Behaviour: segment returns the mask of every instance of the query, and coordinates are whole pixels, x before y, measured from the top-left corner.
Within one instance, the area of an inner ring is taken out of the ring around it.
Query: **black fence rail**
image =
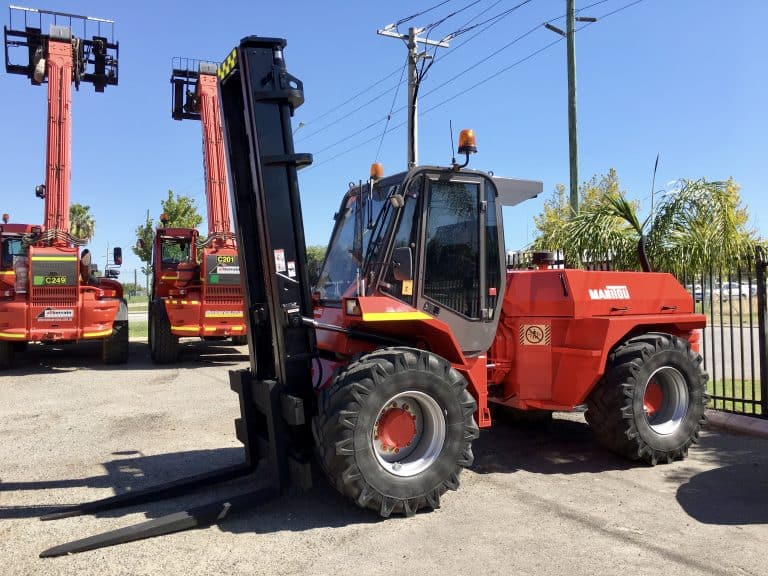
[[[709,375],[710,408],[768,418],[768,361],[766,353],[766,259],[763,251],[758,249],[755,253],[734,262],[730,270],[712,269],[695,274],[683,273],[678,276],[694,298],[695,310],[707,316],[707,325],[702,334],[702,352],[705,368]]]
[[[709,376],[708,389],[711,399],[708,407],[719,410],[768,418],[768,356],[766,346],[768,341],[766,277],[767,259],[764,251],[759,247],[755,252],[735,261],[729,269],[711,269],[696,272],[684,271],[676,276],[693,297],[695,311],[707,316],[707,326],[702,331],[700,344],[705,369]],[[531,252],[516,252],[507,254],[508,269],[520,269],[533,268]],[[587,269],[609,270],[613,269],[608,258],[586,264]],[[564,268],[566,259],[559,251],[552,268]]]

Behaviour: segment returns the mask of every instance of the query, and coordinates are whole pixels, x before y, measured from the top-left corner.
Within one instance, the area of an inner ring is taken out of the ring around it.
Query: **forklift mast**
[[[188,119],[200,120],[202,125],[205,174],[205,188],[207,205],[208,237],[213,239],[218,245],[231,244],[233,239],[230,212],[224,147],[217,81],[217,66],[213,63],[182,58],[174,58],[171,82],[173,86],[173,100],[172,117],[177,120]]]
[[[294,153],[290,119],[294,110],[304,102],[302,83],[287,72],[283,56],[286,40],[251,36],[243,39],[219,67],[219,74],[224,124],[231,171],[233,205],[238,225],[238,244],[246,302],[252,374],[259,381],[274,381],[290,395],[302,399],[308,411],[315,404],[310,368],[316,351],[314,332],[303,320],[313,315],[306,261],[306,251],[297,175],[297,169],[311,164],[311,155]]]
[[[46,169],[45,185],[37,187],[36,194],[45,201],[43,229],[49,242],[58,245],[68,245],[71,167],[70,149],[71,135],[71,91],[72,83],[78,89],[81,82],[93,83],[97,92],[103,92],[105,86],[117,84],[117,64],[118,44],[112,41],[113,21],[57,12],[10,6],[10,26],[4,27],[6,72],[28,76],[33,86],[48,82]],[[26,61],[17,62],[12,58],[20,52],[26,56]],[[83,29],[83,37],[74,36],[74,26]],[[51,25],[46,35],[41,29],[44,23]],[[84,37],[95,27],[95,34],[89,39]],[[102,30],[109,30],[108,36],[102,35]]]

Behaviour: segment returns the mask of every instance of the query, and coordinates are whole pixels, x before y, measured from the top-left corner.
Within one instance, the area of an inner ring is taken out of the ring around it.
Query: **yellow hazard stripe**
[[[187,305],[199,305],[200,303],[199,301],[193,300],[188,301],[186,300],[168,300],[169,304],[174,305],[180,305],[178,304]]]
[[[236,331],[241,331],[245,329],[245,327],[243,326],[233,326],[232,325],[231,330]]]
[[[171,326],[172,331],[173,330],[182,331],[199,331],[199,327],[195,326]]]
[[[23,339],[26,337],[25,334],[11,333],[4,332],[0,332],[0,337],[7,338],[12,338]]]
[[[7,275],[11,275],[15,274],[15,272],[11,270],[12,271],[0,271],[0,276]]]
[[[32,256],[32,261],[76,261],[78,257],[74,256]]]
[[[363,313],[363,321],[389,321],[412,320],[432,319],[432,317],[425,313],[418,311],[412,312],[394,312],[372,313]]]
[[[219,80],[224,80],[234,69],[237,63],[237,48],[233,48],[229,55],[227,57],[219,66],[217,70],[217,73]]]
[[[240,313],[235,314],[227,313],[222,313],[220,314],[207,312],[205,315],[205,318],[242,318],[244,314]]]
[[[178,275],[162,275],[161,278],[161,280],[169,280],[178,279]]]
[[[109,330],[105,330],[96,332],[85,332],[83,335],[84,338],[96,337],[100,337],[104,336],[111,335],[113,330],[111,329],[107,329]]]

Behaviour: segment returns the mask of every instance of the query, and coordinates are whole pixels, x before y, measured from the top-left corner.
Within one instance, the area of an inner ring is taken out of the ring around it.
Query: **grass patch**
[[[763,415],[762,409],[759,404],[752,404],[751,401],[760,402],[761,398],[760,381],[744,380],[728,380],[709,381],[707,385],[707,392],[714,397],[709,400],[708,408],[751,415]]]
[[[148,321],[129,321],[129,338],[136,338],[141,337],[146,338],[148,335]]]
[[[743,298],[726,299],[721,302],[716,295],[711,303],[708,294],[703,303],[700,301],[695,303],[694,312],[706,314],[708,323],[712,323],[725,326],[734,325],[748,326],[751,320],[752,325],[756,327],[758,323],[757,312],[757,297],[752,297],[751,299]]]

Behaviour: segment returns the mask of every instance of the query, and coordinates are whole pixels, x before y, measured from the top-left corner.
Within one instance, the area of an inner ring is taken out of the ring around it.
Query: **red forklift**
[[[231,224],[228,187],[215,64],[189,59],[176,58],[173,62],[171,81],[173,90],[172,117],[177,120],[199,120],[202,124],[206,202],[207,206],[208,236],[201,240],[197,229],[169,227],[165,215],[161,216],[161,226],[156,230],[153,248],[153,276],[152,299],[149,311],[149,343],[152,360],[160,364],[177,361],[180,337],[198,337],[212,342],[229,338],[235,346],[247,343],[237,247]]]
[[[10,25],[4,28],[7,72],[27,76],[33,85],[48,84],[46,183],[36,186],[35,195],[45,201],[43,225],[3,224],[0,228],[2,239],[2,267],[0,271],[0,367],[10,367],[15,353],[30,342],[55,343],[95,340],[102,341],[102,360],[108,364],[125,363],[128,357],[128,314],[121,284],[114,279],[94,276],[89,251],[80,249],[85,242],[69,234],[69,223],[71,158],[70,160],[72,85],[78,90],[81,83],[92,83],[97,93],[118,82],[118,44],[113,41],[113,22],[108,20],[26,8],[10,7]],[[122,250],[115,248],[113,256],[116,265],[121,264]],[[83,30],[83,37],[74,36],[74,29]],[[43,24],[50,24],[49,31],[43,32]],[[85,37],[89,31],[95,33],[89,38]]]
[[[263,464],[267,482],[260,490],[48,549],[41,556],[58,556],[220,522],[231,510],[259,505],[290,489],[311,486],[313,458],[326,480],[353,503],[385,517],[438,508],[446,491],[458,489],[461,471],[473,464],[472,442],[492,423],[491,405],[526,411],[577,411],[587,404],[587,419],[598,441],[620,456],[652,465],[683,459],[696,441],[705,418],[707,376],[702,370],[698,336],[706,317],[695,313],[692,298],[672,275],[650,272],[598,272],[555,268],[548,257],[537,257],[536,269],[506,272],[502,206],[514,206],[541,193],[542,182],[510,179],[468,168],[470,156],[477,151],[474,133],[462,130],[458,147],[466,161],[445,166],[419,166],[385,177],[376,165],[367,182],[351,186],[343,196],[316,293],[309,286],[297,171],[311,162],[311,155],[294,152],[290,118],[303,101],[303,84],[286,70],[283,39],[245,37],[219,67],[219,81],[248,322],[250,370],[230,371],[230,387],[239,394],[241,414],[234,427],[245,448],[243,464],[57,511],[43,518],[52,519],[139,504],[252,473]]]

